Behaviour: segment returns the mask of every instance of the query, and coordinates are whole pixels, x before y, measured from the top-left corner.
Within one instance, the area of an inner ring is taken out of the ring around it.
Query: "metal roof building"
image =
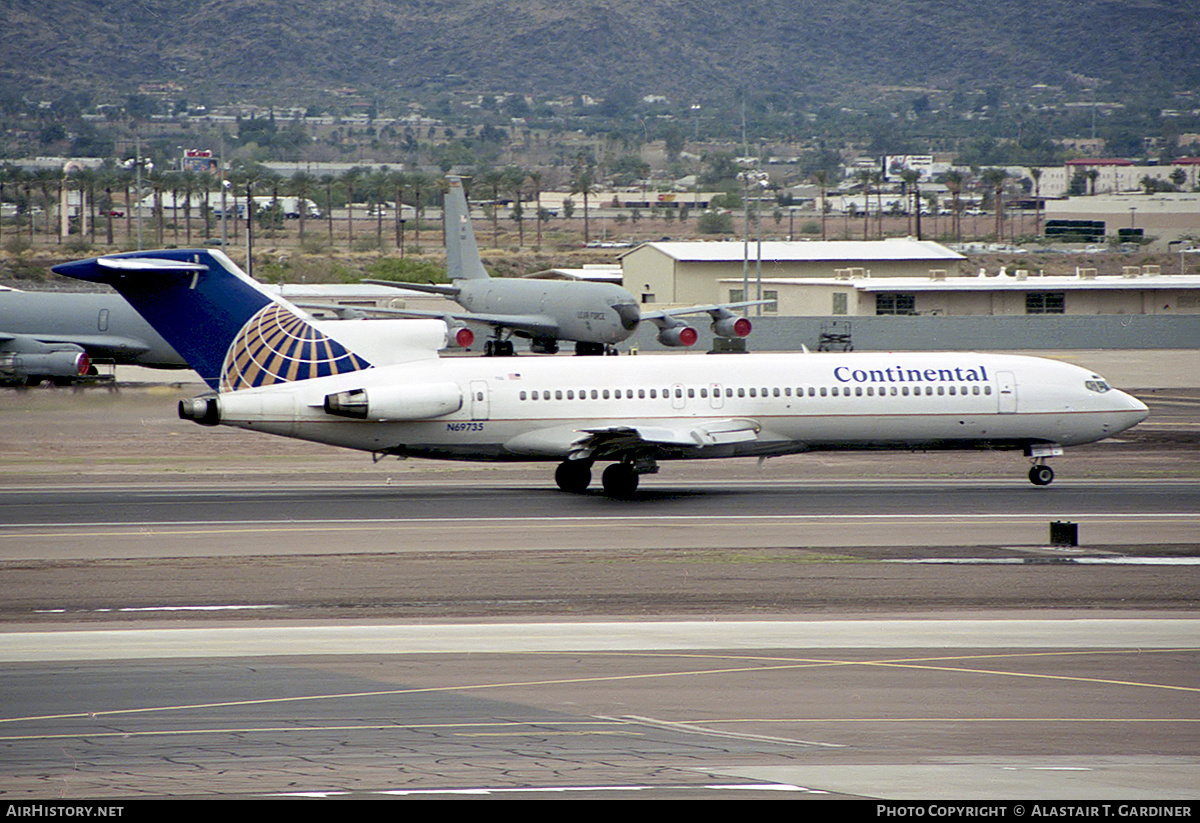
[[[768,241],[761,243],[761,272],[763,278],[908,277],[928,277],[932,271],[955,276],[966,257],[936,242],[907,239],[887,239],[878,241],[828,241],[794,242]],[[645,243],[621,256],[625,287],[647,304],[691,304],[719,302],[730,299],[721,281],[742,277],[746,247],[742,242],[664,242]],[[751,242],[748,247],[748,267],[752,294],[759,269],[758,243]]]

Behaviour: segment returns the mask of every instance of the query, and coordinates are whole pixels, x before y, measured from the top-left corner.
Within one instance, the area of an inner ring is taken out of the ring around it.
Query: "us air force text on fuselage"
[[[1164,805],[1109,803],[1085,804],[1015,804],[876,804],[876,814],[877,818],[967,818],[971,817],[1014,818],[1134,818],[1148,819],[1169,818],[1194,819],[1194,804]]]

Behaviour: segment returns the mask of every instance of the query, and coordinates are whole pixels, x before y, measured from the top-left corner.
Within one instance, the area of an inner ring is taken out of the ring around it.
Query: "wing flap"
[[[659,446],[671,448],[700,449],[711,446],[754,441],[762,428],[755,420],[732,418],[715,420],[682,419],[674,421],[658,421],[654,424],[604,427],[581,430],[588,436],[577,441],[571,452],[572,458],[598,456],[630,450],[643,446]]]

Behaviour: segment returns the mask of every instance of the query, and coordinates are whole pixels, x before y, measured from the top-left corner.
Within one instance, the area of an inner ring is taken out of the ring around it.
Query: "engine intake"
[[[660,344],[670,347],[686,347],[694,345],[698,339],[698,333],[694,328],[684,325],[680,325],[661,329],[657,335],[657,339]]]

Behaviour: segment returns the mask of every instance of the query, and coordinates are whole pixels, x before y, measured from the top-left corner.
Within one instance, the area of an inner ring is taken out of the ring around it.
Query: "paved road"
[[[327,796],[448,797],[490,792],[509,797],[1065,798],[1194,799],[1200,780],[1200,646],[1195,395],[1187,392],[1154,401],[1155,415],[1130,438],[1070,452],[1051,488],[1032,488],[1014,455],[834,455],[770,461],[762,473],[740,461],[665,466],[636,503],[556,493],[547,468],[371,464],[297,443],[190,426],[156,411],[165,398],[30,395],[4,408],[6,468],[0,479],[0,695],[0,783],[7,799],[252,796],[293,793]],[[1082,546],[1047,548],[1048,522],[1076,520]]]
[[[1143,480],[1062,480],[1047,489],[1034,487],[1022,479],[803,482],[797,480],[682,482],[678,478],[649,479],[637,501],[613,501],[599,494],[575,496],[499,479],[482,486],[476,478],[456,482],[441,477],[436,484],[416,479],[393,484],[363,483],[336,487],[290,482],[263,488],[229,482],[220,488],[186,481],[152,487],[115,484],[98,489],[71,487],[9,488],[0,502],[0,560],[39,559],[388,552],[450,550],[730,548],[848,546],[1046,544],[1051,520],[1079,522],[1081,539],[1088,545],[1195,543],[1200,531],[1200,481],[1181,479]]]
[[[986,798],[1193,800],[1200,773],[1195,734],[1200,673],[1200,620],[1045,619],[977,620],[540,624],[212,629],[96,632],[0,637],[1,655],[0,782],[9,801],[33,797],[234,796],[447,797],[488,793],[512,797],[705,798],[710,797],[953,799]]]

